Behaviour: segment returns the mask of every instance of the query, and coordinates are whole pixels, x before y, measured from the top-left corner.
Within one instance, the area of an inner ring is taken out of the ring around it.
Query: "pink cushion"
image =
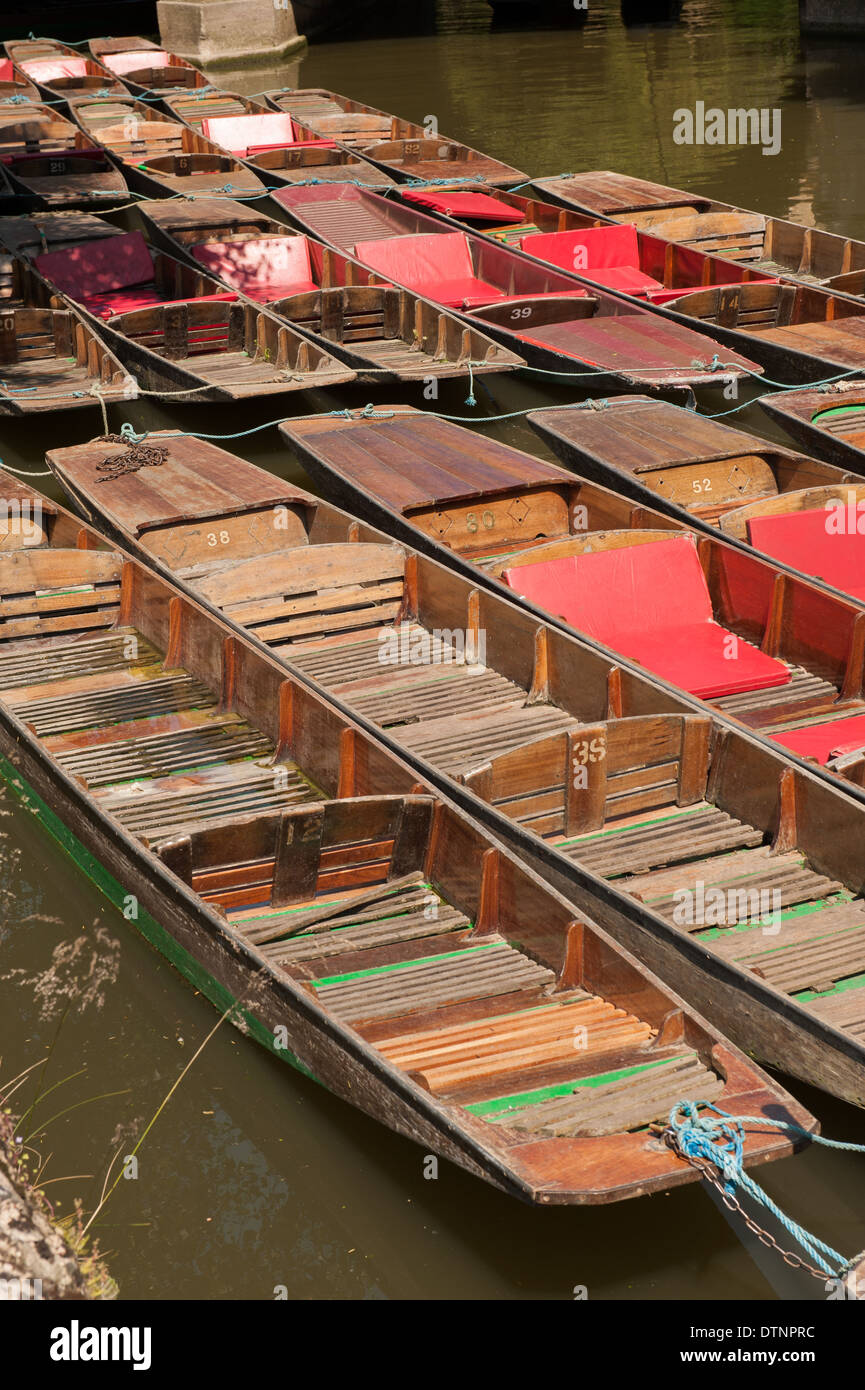
[[[101,239],[75,247],[44,253],[35,259],[36,268],[59,289],[74,299],[87,299],[105,293],[151,282],[155,276],[151,253],[141,231]]]
[[[788,565],[825,581],[835,587],[858,598],[865,598],[865,535],[860,534],[848,520],[849,508],[845,507],[840,514],[840,522],[846,529],[838,532],[837,510],[820,509],[752,518],[748,523],[749,539],[755,547]],[[858,512],[859,519],[865,529],[865,518]]]
[[[172,55],[163,50],[152,50],[148,49],[103,55],[100,61],[111,71],[117,75],[123,75],[131,72],[171,66],[173,61]]]
[[[694,695],[707,699],[789,683],[788,667],[739,640],[714,621],[711,602],[693,536],[680,537],[510,568],[503,576],[509,586],[594,639],[632,659]]]
[[[318,286],[312,276],[308,239],[300,235],[289,236],[238,241],[201,244],[192,248],[195,259],[209,272],[226,280],[238,290],[259,302],[268,302],[294,294],[316,290]]]
[[[423,190],[406,190],[400,195],[403,200],[436,210],[458,219],[468,221],[479,221],[501,224],[517,224],[522,220],[520,212],[488,194],[468,192],[463,193],[455,192]]]
[[[205,118],[202,122],[202,132],[206,137],[235,154],[243,157],[251,146],[278,148],[294,144],[296,136],[293,120],[289,114],[279,112],[258,115],[254,114],[235,116]]]
[[[489,303],[502,297],[500,290],[475,276],[469,243],[463,232],[444,233],[411,235],[357,243],[352,251],[355,256],[382,275],[448,307],[470,307]]]
[[[49,82],[54,79],[65,77],[87,76],[87,64],[84,58],[68,57],[70,58],[41,59],[22,62],[21,67],[26,74],[38,81]]]
[[[813,759],[823,765],[833,758],[865,748],[865,716],[860,715],[769,736],[801,757]]]

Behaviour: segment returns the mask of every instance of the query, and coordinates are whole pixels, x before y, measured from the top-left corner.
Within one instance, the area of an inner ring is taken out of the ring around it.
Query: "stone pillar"
[[[306,47],[306,39],[298,34],[291,0],[158,0],[157,9],[161,40],[165,48],[190,61],[208,68],[272,67]]]
[[[799,0],[800,28],[803,34],[832,37],[852,37],[865,38],[865,6],[861,0]]]

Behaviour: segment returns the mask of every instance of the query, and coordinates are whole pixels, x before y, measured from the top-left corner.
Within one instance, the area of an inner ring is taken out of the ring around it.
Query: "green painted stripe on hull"
[[[805,1003],[828,998],[865,986],[865,973],[860,973],[837,983],[830,989],[818,992],[813,990],[804,991],[792,996],[798,1003]]]
[[[825,419],[843,416],[854,415],[863,415],[863,405],[852,405],[850,406],[836,407],[820,411],[812,417],[811,423],[816,423]]]
[[[138,905],[136,917],[127,916],[129,894],[105,867],[82,843],[7,759],[0,754],[0,774],[17,798],[35,813],[46,830],[62,849],[103,894],[174,967],[222,1013],[233,1010],[235,1018],[243,1019],[244,1030],[270,1052],[319,1084],[319,1078],[289,1050],[276,1047],[274,1036],[250,1011],[239,1006],[235,997],[222,985],[145,910]]]
[[[599,832],[558,841],[556,845],[588,844],[601,839],[608,838],[622,832],[630,832],[637,829],[655,826],[676,820],[683,820],[705,810],[705,807],[696,807],[690,810],[680,811],[667,816],[663,816],[642,821],[613,826]]]
[[[414,967],[472,955],[501,946],[501,940],[478,946],[432,956],[426,956],[334,976],[314,979],[309,982],[316,987],[327,986],[352,980],[376,976]]]
[[[464,1106],[467,1111],[480,1117],[515,1108],[520,1108],[570,1094],[577,1089],[592,1089],[624,1079],[668,1064],[676,1058],[666,1058],[568,1082],[556,1084],[533,1091],[497,1098]]]

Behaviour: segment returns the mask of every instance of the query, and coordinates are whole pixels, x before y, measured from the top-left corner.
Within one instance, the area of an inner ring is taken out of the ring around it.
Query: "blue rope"
[[[770,1119],[764,1116],[734,1116],[709,1101],[680,1101],[671,1110],[668,1122],[674,1145],[683,1158],[708,1161],[722,1172],[726,1192],[732,1196],[738,1186],[758,1204],[770,1212],[825,1273],[834,1278],[841,1278],[849,1271],[858,1256],[850,1261],[784,1213],[764,1190],[744,1169],[743,1158],[746,1125],[777,1129],[797,1137],[802,1137],[831,1148],[850,1152],[865,1153],[865,1145],[830,1140],[791,1122]]]

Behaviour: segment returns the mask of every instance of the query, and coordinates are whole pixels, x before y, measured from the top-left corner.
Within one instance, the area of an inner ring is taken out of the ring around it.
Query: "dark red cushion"
[[[711,602],[693,536],[658,541],[513,567],[503,574],[509,586],[593,638],[641,664],[690,693],[706,699],[785,684],[791,680],[787,667],[736,637],[714,621]]]
[[[480,221],[499,224],[519,224],[523,219],[519,212],[498,199],[484,193],[423,190],[408,190],[401,193],[402,199],[435,210],[463,221]]]
[[[830,759],[849,752],[854,752],[865,747],[865,715],[860,715],[772,735],[772,739],[802,757],[814,759],[821,764],[826,764]]]
[[[835,509],[820,508],[751,518],[748,523],[749,539],[756,548],[792,567],[825,581],[835,587],[858,598],[865,598],[865,537],[854,528],[858,517],[865,528],[865,517],[862,513],[850,515],[850,509],[842,500]]]
[[[115,290],[149,284],[154,279],[154,266],[150,250],[141,231],[107,237],[70,248],[44,253],[35,259],[35,267],[59,289],[74,299],[83,300]]]

